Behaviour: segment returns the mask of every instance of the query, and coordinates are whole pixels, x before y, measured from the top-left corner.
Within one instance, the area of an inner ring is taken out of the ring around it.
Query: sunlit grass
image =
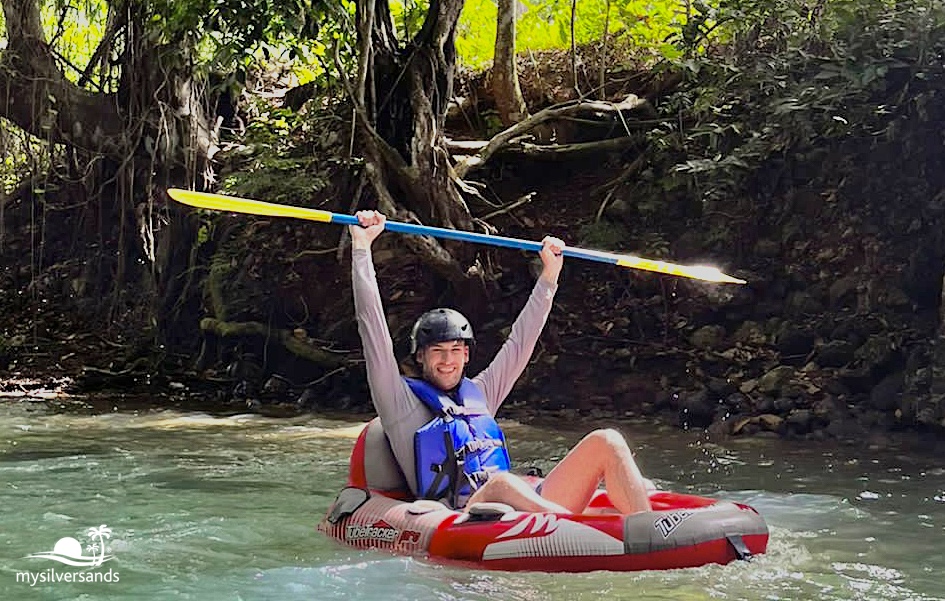
[[[608,38],[628,39],[642,51],[655,49],[668,57],[674,57],[677,49],[664,41],[680,32],[687,20],[684,3],[677,0],[583,0],[575,5],[574,24],[574,40],[577,45],[599,42],[607,34]],[[520,53],[568,49],[571,44],[571,0],[520,0],[516,26],[516,49]],[[496,28],[497,8],[495,0],[466,0],[457,29],[457,51],[463,64],[473,69],[487,67],[493,59]]]

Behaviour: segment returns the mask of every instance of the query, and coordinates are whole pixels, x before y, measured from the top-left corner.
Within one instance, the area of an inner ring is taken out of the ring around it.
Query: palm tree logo
[[[90,528],[87,534],[88,538],[97,539],[99,543],[93,543],[86,548],[94,554],[95,550],[100,550],[100,554],[95,559],[94,566],[99,566],[106,560],[104,539],[111,537],[112,530],[103,524],[97,528]]]
[[[86,534],[93,541],[86,546],[86,551],[91,552],[89,556],[84,555],[82,545],[75,539],[71,537],[66,537],[59,540],[52,551],[32,554],[26,557],[53,560],[68,565],[79,567],[97,567],[106,561],[112,559],[113,555],[105,555],[106,546],[104,540],[111,537],[112,530],[104,524],[96,528],[90,528]]]

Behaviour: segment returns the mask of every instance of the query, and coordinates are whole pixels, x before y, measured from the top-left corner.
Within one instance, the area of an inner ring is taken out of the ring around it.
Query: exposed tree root
[[[203,318],[200,323],[200,330],[206,334],[218,336],[223,338],[242,337],[262,337],[271,342],[275,342],[284,347],[287,351],[296,356],[326,369],[331,369],[343,366],[345,362],[343,358],[335,354],[323,350],[311,344],[291,331],[272,328],[260,322],[229,322],[211,318]]]

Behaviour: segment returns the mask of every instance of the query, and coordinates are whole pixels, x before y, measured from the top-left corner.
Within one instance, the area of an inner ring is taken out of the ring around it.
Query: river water
[[[345,480],[348,454],[359,423],[318,418],[215,417],[207,414],[161,410],[83,415],[57,413],[41,403],[0,402],[0,600],[114,599],[277,600],[464,600],[733,599],[761,600],[834,599],[945,600],[945,469],[936,457],[755,439],[710,444],[693,434],[642,423],[619,426],[631,441],[645,472],[664,488],[747,502],[762,512],[772,532],[768,553],[751,562],[664,572],[563,574],[489,572],[435,565],[421,560],[351,550],[321,536],[314,528]],[[517,461],[549,467],[582,433],[508,423],[507,430]],[[52,551],[67,536],[79,541],[87,558],[101,552],[100,539],[110,559],[98,567],[76,568],[28,555]],[[109,537],[90,538],[88,529],[107,526]]]

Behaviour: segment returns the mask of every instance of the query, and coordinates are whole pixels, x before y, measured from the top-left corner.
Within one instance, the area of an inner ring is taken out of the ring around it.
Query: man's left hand
[[[561,239],[547,235],[542,241],[542,250],[539,252],[543,267],[540,278],[553,285],[557,284],[559,276],[563,266],[563,262],[564,258],[562,253],[566,245]]]

